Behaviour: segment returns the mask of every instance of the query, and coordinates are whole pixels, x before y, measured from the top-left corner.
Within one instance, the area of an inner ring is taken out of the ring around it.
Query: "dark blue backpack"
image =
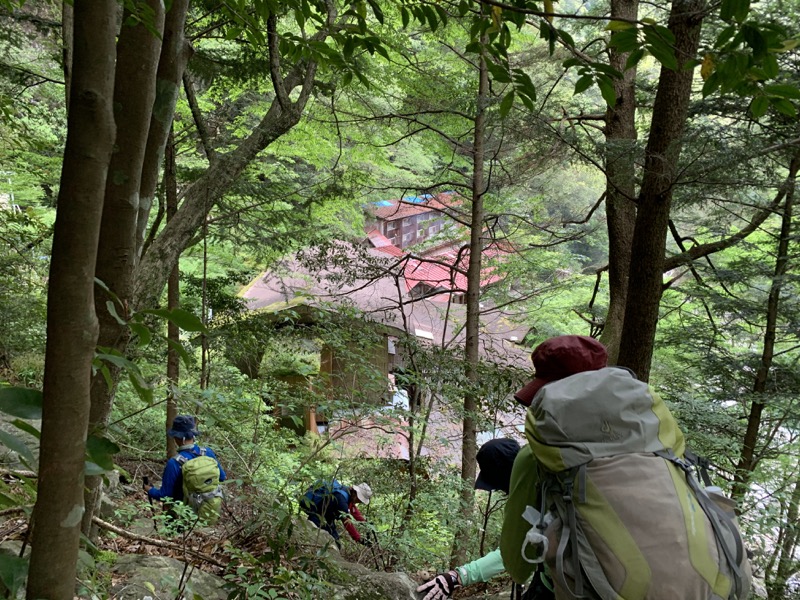
[[[300,503],[306,508],[316,507],[321,511],[324,507],[324,503],[336,503],[335,496],[341,496],[347,504],[349,501],[349,495],[348,491],[341,483],[334,479],[333,481],[318,480],[305,494]]]

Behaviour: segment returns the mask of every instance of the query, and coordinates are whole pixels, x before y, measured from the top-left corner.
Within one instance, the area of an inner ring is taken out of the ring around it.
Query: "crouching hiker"
[[[422,600],[445,600],[451,596],[455,588],[488,581],[495,576],[506,571],[499,548],[482,557],[448,572],[439,574],[427,582],[419,586],[416,591],[424,595]],[[476,456],[480,471],[473,487],[490,492],[498,490],[508,494],[511,480],[512,467],[521,448],[516,440],[508,438],[490,440],[482,445]],[[549,588],[549,583],[544,575],[540,574],[531,584],[530,591],[524,595],[524,599],[549,600],[554,596]]]
[[[300,507],[307,515],[308,519],[318,527],[329,533],[335,540],[337,547],[341,548],[338,529],[336,525],[337,521],[341,521],[351,538],[356,542],[366,546],[371,546],[372,542],[367,536],[362,536],[353,524],[353,520],[360,522],[367,522],[355,504],[362,503],[368,506],[373,493],[367,482],[347,487],[335,479],[331,481],[319,481],[312,485],[300,499]]]
[[[213,525],[218,521],[221,511],[223,496],[220,483],[226,479],[226,475],[215,454],[210,448],[197,446],[194,439],[200,434],[195,428],[195,421],[193,417],[186,415],[175,416],[171,429],[166,433],[176,441],[178,454],[167,462],[162,477],[162,483],[160,488],[145,484],[144,488],[150,498],[165,501],[182,502],[190,506],[204,525]]]
[[[517,583],[525,583],[539,563],[545,562],[553,582],[556,600],[582,598],[589,600],[747,600],[751,581],[749,561],[732,511],[695,481],[692,466],[686,458],[685,438],[676,421],[658,394],[626,369],[606,366],[606,350],[598,341],[582,336],[560,336],[541,343],[532,354],[536,377],[514,396],[529,407],[524,430],[529,444],[519,452],[513,468],[500,545],[505,568]]]

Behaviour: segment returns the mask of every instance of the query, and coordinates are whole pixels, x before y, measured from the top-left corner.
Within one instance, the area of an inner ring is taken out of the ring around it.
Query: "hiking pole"
[[[158,528],[155,513],[155,509],[152,498],[150,497],[148,492],[145,486],[149,485],[149,476],[142,476],[143,484],[144,489],[151,508],[151,512],[153,520],[154,527],[154,531],[158,534]]]

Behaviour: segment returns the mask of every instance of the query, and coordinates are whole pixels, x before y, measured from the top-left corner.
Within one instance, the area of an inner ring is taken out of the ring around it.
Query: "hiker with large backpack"
[[[175,439],[179,451],[176,456],[168,460],[163,473],[161,487],[157,488],[148,484],[144,486],[149,498],[165,501],[183,502],[192,508],[203,525],[212,525],[216,523],[221,513],[223,495],[220,483],[226,479],[226,475],[215,454],[210,448],[197,446],[194,439],[200,434],[196,429],[194,417],[186,415],[179,415],[174,418],[172,425],[167,434]]]
[[[350,536],[355,542],[367,546],[372,546],[372,541],[366,536],[362,536],[354,525],[353,520],[366,523],[366,519],[355,505],[361,503],[368,505],[373,494],[372,490],[366,482],[348,487],[335,479],[327,481],[318,481],[308,489],[304,495],[300,497],[300,507],[306,514],[309,520],[318,527],[328,532],[335,540],[337,547],[341,547],[336,522],[341,521]]]
[[[606,366],[606,349],[592,337],[562,336],[542,342],[532,354],[536,377],[514,396],[529,407],[524,428],[529,444],[519,452],[514,465],[501,539],[501,554],[507,570],[516,582],[524,583],[543,561],[554,583],[556,599],[645,600],[746,600],[750,585],[750,567],[735,519],[724,499],[720,503],[694,480],[693,467],[685,457],[685,437],[660,396],[626,369]]]
[[[416,588],[417,593],[422,594],[422,600],[445,600],[451,597],[456,588],[482,582],[486,582],[505,571],[499,547],[480,558],[446,572],[441,573]],[[476,458],[480,470],[474,485],[475,489],[479,489],[491,492],[498,490],[508,494],[510,485],[512,468],[520,449],[519,442],[510,438],[500,438],[490,440],[481,446],[477,453]],[[554,597],[548,587],[549,583],[537,577],[523,599],[550,600]]]

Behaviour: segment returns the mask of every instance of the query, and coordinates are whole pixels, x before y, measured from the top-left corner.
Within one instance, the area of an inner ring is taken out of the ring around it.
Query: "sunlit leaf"
[[[25,432],[37,439],[40,439],[41,433],[37,428],[30,424],[25,421],[18,419],[14,419],[11,423],[20,430]]]
[[[701,77],[704,81],[708,79],[715,70],[715,64],[714,55],[711,53],[706,53],[703,59],[700,71]]]
[[[635,29],[635,24],[628,22],[615,20],[611,20],[607,25],[605,29],[611,31],[622,31],[630,29]]]

